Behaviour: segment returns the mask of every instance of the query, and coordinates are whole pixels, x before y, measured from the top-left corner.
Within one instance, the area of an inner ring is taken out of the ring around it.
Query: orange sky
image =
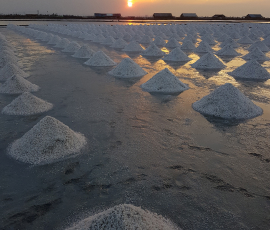
[[[174,16],[178,16],[182,13],[196,13],[200,16],[211,16],[215,14],[224,14],[227,16],[244,16],[249,13],[259,13],[266,17],[270,17],[270,0],[190,0],[133,0],[133,7],[127,7],[128,0],[51,0],[1,0],[0,14],[3,13],[36,13],[38,9],[40,13],[49,13],[81,15],[92,15],[95,13],[120,13],[124,16],[144,16],[146,15],[150,16],[156,13],[168,12],[173,14]]]

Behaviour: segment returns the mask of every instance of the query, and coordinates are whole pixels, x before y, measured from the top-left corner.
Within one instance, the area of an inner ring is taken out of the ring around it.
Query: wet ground
[[[231,60],[225,60],[228,67],[220,71],[199,71],[189,66],[200,58],[197,54],[189,53],[192,61],[178,65],[171,65],[159,59],[146,59],[139,55],[129,55],[132,59],[149,73],[143,77],[135,80],[120,80],[106,74],[111,68],[92,68],[83,64],[84,60],[74,58],[69,54],[46,44],[2,27],[0,31],[17,50],[17,54],[26,72],[30,74],[29,81],[42,87],[35,95],[54,104],[53,110],[39,115],[25,117],[0,115],[0,229],[63,229],[77,220],[108,207],[123,203],[131,203],[162,215],[170,219],[185,230],[248,229],[270,229],[270,154],[269,150],[270,124],[270,82],[237,81],[226,73],[245,63],[239,56]],[[67,125],[72,129],[85,135],[89,142],[82,155],[66,160],[43,166],[33,166],[16,161],[7,155],[7,146],[18,139],[46,115],[52,116]],[[191,104],[226,82],[232,83],[264,110],[263,115],[246,121],[231,122],[204,116],[192,109]],[[181,81],[189,85],[190,89],[176,96],[153,95],[143,91],[139,86],[165,67],[169,68]],[[128,55],[123,52],[95,43],[88,42],[71,37],[64,36],[81,44],[88,44],[95,51],[102,50],[118,63]],[[0,110],[17,96],[0,95]],[[270,62],[266,61],[262,64],[270,72]],[[235,49],[243,55],[247,53],[244,48]]]

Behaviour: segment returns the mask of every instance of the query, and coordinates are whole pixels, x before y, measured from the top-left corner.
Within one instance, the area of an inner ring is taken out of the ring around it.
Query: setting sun
[[[131,7],[132,7],[133,4],[131,0],[128,0],[128,6]]]

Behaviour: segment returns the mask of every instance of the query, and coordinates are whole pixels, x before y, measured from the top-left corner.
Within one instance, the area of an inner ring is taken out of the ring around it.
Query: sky
[[[155,13],[171,13],[175,16],[180,16],[181,13],[197,13],[198,16],[212,16],[215,14],[223,14],[227,16],[236,16],[241,17],[249,14],[261,14],[265,17],[270,17],[270,0],[190,0],[0,0],[0,14],[10,14],[17,13],[21,14],[28,13],[37,13],[38,9],[40,14],[51,14],[55,13],[61,15],[65,14],[74,15],[94,15],[94,13],[120,13],[124,16],[151,16]],[[132,7],[128,7],[128,1],[132,3]]]

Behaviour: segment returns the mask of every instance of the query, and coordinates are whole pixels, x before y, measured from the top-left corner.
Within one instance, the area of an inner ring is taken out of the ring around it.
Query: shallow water
[[[54,104],[54,109],[43,114],[27,117],[0,115],[0,208],[0,229],[62,229],[77,220],[103,209],[122,203],[130,203],[168,217],[181,228],[202,230],[217,229],[269,229],[270,217],[270,155],[269,151],[270,123],[270,80],[264,82],[238,81],[226,73],[245,63],[239,56],[226,62],[227,67],[220,71],[198,71],[190,65],[200,58],[197,54],[188,53],[192,61],[178,65],[167,63],[160,59],[147,59],[139,55],[129,55],[132,59],[149,73],[143,77],[135,80],[120,80],[106,74],[111,68],[92,68],[83,64],[84,60],[74,58],[58,49],[2,27],[0,30],[14,46],[26,72],[30,74],[29,81],[40,86],[41,90],[33,94]],[[75,131],[84,134],[88,140],[88,144],[81,155],[52,164],[34,167],[11,159],[7,154],[7,147],[31,128],[46,115],[53,116]],[[263,115],[249,120],[236,123],[203,116],[192,109],[191,104],[226,82],[232,83],[264,110]],[[190,89],[176,96],[153,95],[143,91],[139,86],[165,67],[171,71],[183,82],[189,85]],[[118,63],[129,54],[101,45],[66,36],[70,40],[76,41],[80,44],[87,44],[95,51],[101,50]],[[0,110],[17,96],[0,95]],[[241,47],[235,50],[245,56],[247,52]],[[262,63],[269,72],[270,61]],[[218,45],[214,49],[219,50]]]

